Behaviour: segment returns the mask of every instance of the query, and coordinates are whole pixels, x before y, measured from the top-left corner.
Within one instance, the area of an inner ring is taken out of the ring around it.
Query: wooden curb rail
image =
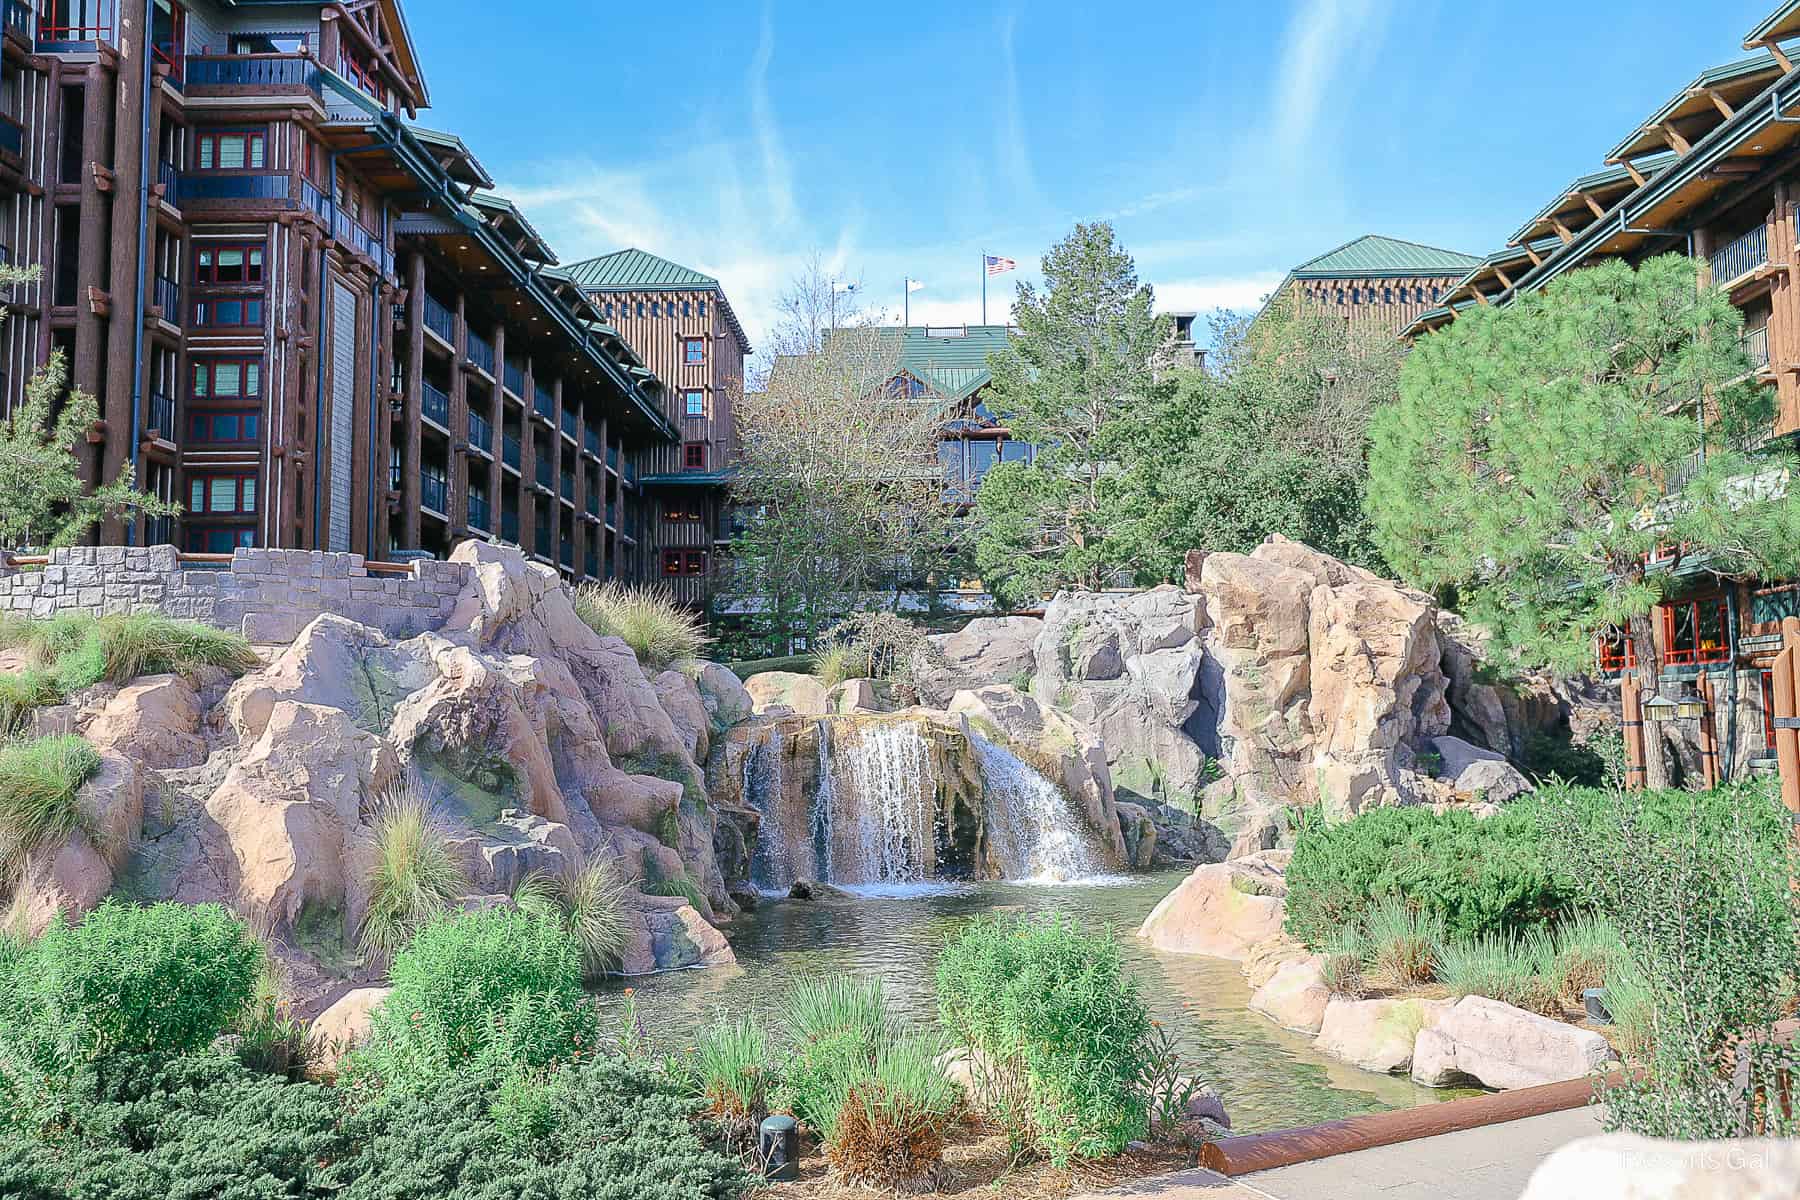
[[[1594,1096],[1594,1082],[1591,1078],[1580,1079],[1449,1101],[1412,1108],[1352,1117],[1311,1126],[1229,1138],[1207,1143],[1201,1150],[1200,1165],[1223,1175],[1234,1176],[1582,1107]]]

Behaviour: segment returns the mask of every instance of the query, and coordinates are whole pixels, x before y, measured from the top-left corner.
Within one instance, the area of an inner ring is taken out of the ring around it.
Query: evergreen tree
[[[1168,322],[1153,315],[1153,290],[1139,282],[1132,258],[1116,243],[1112,228],[1104,223],[1079,224],[1042,259],[1044,290],[1022,285],[1012,314],[1019,331],[1006,349],[989,356],[993,380],[982,401],[1015,438],[1037,445],[1036,461],[998,464],[985,476],[976,498],[975,562],[985,583],[1003,602],[1019,604],[1063,587],[1098,589],[1122,575],[1134,579],[1153,569],[1154,550],[1144,544],[1128,476],[1142,450],[1140,424],[1157,408],[1168,387],[1160,369],[1169,344]]]
[[[1716,288],[1698,289],[1693,261],[1669,254],[1633,267],[1615,260],[1572,273],[1504,308],[1471,307],[1449,329],[1422,340],[1402,368],[1399,400],[1373,420],[1369,504],[1378,543],[1390,564],[1415,585],[1456,592],[1470,614],[1528,660],[1571,670],[1591,664],[1596,637],[1620,628],[1633,638],[1639,681],[1648,694],[1661,671],[1649,617],[1683,563],[1721,577],[1782,577],[1800,567],[1800,502],[1787,483],[1793,452],[1772,446],[1749,452],[1768,433],[1773,394],[1755,381],[1740,342],[1742,316]],[[1646,738],[1647,783],[1667,786],[1661,740]],[[1660,546],[1671,549],[1653,571],[1647,560]]]

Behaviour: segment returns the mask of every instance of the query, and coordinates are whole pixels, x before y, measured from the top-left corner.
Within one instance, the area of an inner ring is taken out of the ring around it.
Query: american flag
[[[985,257],[986,275],[993,276],[1016,269],[1016,262],[1010,258],[987,255]]]

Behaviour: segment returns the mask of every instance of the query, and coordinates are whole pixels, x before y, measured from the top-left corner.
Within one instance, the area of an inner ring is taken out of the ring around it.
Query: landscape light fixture
[[[1706,716],[1706,705],[1704,699],[1690,686],[1689,690],[1681,696],[1677,704],[1678,715],[1682,718],[1700,718]]]
[[[1676,719],[1680,709],[1675,702],[1660,695],[1655,695],[1643,703],[1643,720],[1650,722],[1661,723]]]

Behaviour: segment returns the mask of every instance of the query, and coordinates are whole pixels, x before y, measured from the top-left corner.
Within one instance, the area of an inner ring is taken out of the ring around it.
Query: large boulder
[[[1463,739],[1452,736],[1441,736],[1431,740],[1431,747],[1438,759],[1435,775],[1449,784],[1461,798],[1502,805],[1534,789],[1527,779],[1499,753],[1472,745]]]
[[[135,844],[143,827],[143,779],[134,761],[115,751],[101,751],[99,768],[77,793],[76,804],[82,815],[81,827],[62,840],[33,850],[24,857],[12,899],[15,931],[35,938],[59,915],[76,922],[101,903],[114,887],[116,874]]]
[[[1283,1027],[1310,1034],[1319,1032],[1332,997],[1324,981],[1322,959],[1316,955],[1283,962],[1268,980],[1254,992],[1249,1004],[1252,1009],[1269,1017]]]
[[[308,1067],[311,1074],[322,1077],[333,1075],[345,1056],[366,1041],[371,1030],[373,1012],[393,990],[390,986],[371,986],[351,989],[313,1019],[308,1028]]]
[[[1322,1052],[1362,1069],[1384,1074],[1405,1073],[1413,1064],[1415,1042],[1451,1009],[1452,1001],[1411,998],[1384,998],[1361,1000],[1331,997],[1323,1012],[1315,1046]]]
[[[1009,616],[973,619],[964,628],[953,633],[932,635],[914,658],[913,675],[922,703],[934,706],[945,706],[957,692],[995,684],[1018,684],[1023,679],[1028,679],[1036,670],[1035,644],[1045,622],[1035,617]]]
[[[622,975],[637,975],[669,970],[726,965],[735,963],[735,956],[723,935],[694,908],[679,897],[642,896],[634,895],[627,915],[628,937],[620,968]]]
[[[816,676],[792,672],[772,671],[755,674],[745,681],[745,687],[752,700],[755,713],[774,715],[821,716],[831,711],[826,687]]]
[[[198,694],[190,683],[177,674],[141,677],[111,696],[97,715],[86,722],[82,735],[96,747],[115,749],[148,768],[178,768],[195,766],[206,757],[206,743],[200,732],[202,714]]]
[[[398,648],[377,630],[328,613],[311,621],[292,642],[264,668],[243,677],[231,687],[222,712],[237,737],[250,742],[261,735],[277,702],[286,701],[340,710],[365,726],[384,728],[393,703],[430,681],[431,665]]]
[[[1800,1191],[1800,1141],[1791,1138],[1705,1141],[1674,1141],[1617,1133],[1579,1139],[1559,1147],[1536,1168],[1519,1200],[1792,1200]]]
[[[1582,1078],[1606,1064],[1615,1056],[1605,1038],[1595,1031],[1582,1029],[1481,996],[1467,996],[1456,1003],[1431,1026],[1420,1031],[1412,1062],[1412,1079],[1425,1086],[1448,1087],[1472,1078],[1490,1089],[1512,1089]]]
[[[681,670],[671,669],[658,673],[652,680],[658,700],[683,742],[684,747],[695,762],[704,762],[710,745],[711,719],[696,681]]]
[[[1105,748],[1114,786],[1146,798],[1163,796],[1192,797],[1204,783],[1212,721],[1200,717],[1200,681],[1204,655],[1198,636],[1195,600],[1171,585],[1139,593],[1059,593],[1049,605],[1034,647],[1036,669],[1032,693],[1041,703],[1065,710]]]
[[[1137,933],[1159,951],[1243,960],[1254,945],[1280,933],[1285,915],[1285,864],[1278,853],[1200,866],[1154,908]]]
[[[698,666],[694,679],[713,729],[721,732],[753,716],[755,707],[753,699],[740,678],[728,668],[716,662],[701,662]]]

